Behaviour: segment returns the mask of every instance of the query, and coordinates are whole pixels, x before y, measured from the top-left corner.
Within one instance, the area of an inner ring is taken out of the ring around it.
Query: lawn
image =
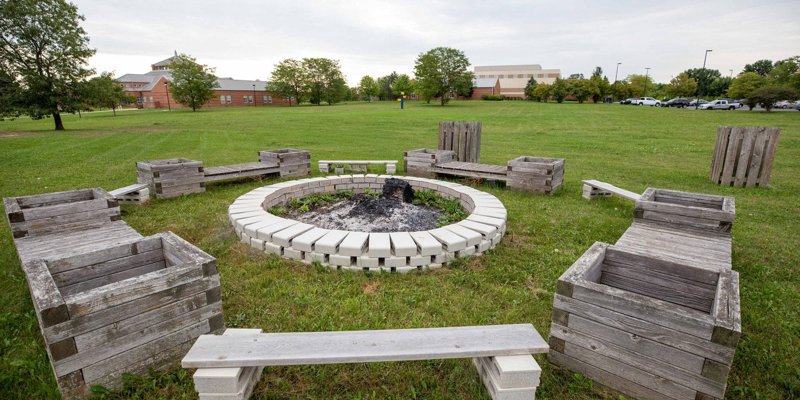
[[[395,102],[295,108],[239,108],[192,111],[122,111],[115,118],[108,111],[65,117],[66,133],[52,132],[52,121],[0,121],[0,198],[88,187],[117,188],[135,182],[135,161],[179,157],[201,160],[208,166],[256,161],[256,150],[289,147],[309,150],[315,159],[399,159],[407,149],[436,146],[438,120],[480,120],[483,124],[481,162],[502,164],[519,155],[566,158],[565,184],[557,194],[548,196],[518,192],[483,184],[476,186],[497,196],[508,208],[508,232],[500,245],[492,251],[440,270],[406,275],[338,273],[264,255],[238,242],[226,217],[226,208],[237,196],[274,181],[246,180],[209,185],[206,193],[124,207],[124,220],[144,235],[170,230],[218,258],[226,326],[256,328],[270,332],[402,328],[531,322],[544,337],[548,334],[556,279],[595,241],[614,243],[632,221],[633,203],[616,197],[586,202],[581,196],[581,179],[595,178],[638,192],[654,187],[736,196],[737,216],[733,230],[733,268],[740,273],[743,332],[729,380],[727,399],[800,399],[800,183],[800,112],[763,113],[664,109],[611,105],[545,104],[525,102],[456,102],[445,107],[409,101],[403,111]],[[270,368],[264,373],[254,399],[489,399],[469,360]],[[0,232],[0,398],[57,398],[57,390],[43,345],[34,311],[8,227]],[[770,188],[736,189],[714,185],[708,178],[716,128],[721,125],[762,125],[782,128]],[[190,375],[180,369],[148,379],[133,381],[126,391],[101,395],[110,398],[195,398]],[[540,355],[544,372],[537,399],[581,399],[612,398],[580,376],[554,368]]]

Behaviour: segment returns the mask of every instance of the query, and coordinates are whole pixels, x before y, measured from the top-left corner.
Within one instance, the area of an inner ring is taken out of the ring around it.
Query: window
[[[538,79],[539,78],[543,78],[544,76],[544,74],[537,74]]]
[[[226,100],[225,102],[225,97],[224,95],[220,95],[220,104],[225,104]]]
[[[249,103],[248,98],[248,96],[243,96],[243,102],[244,104],[248,104]]]
[[[517,78],[524,78],[524,74],[519,74],[518,73]]]
[[[154,102],[154,98],[151,96],[149,99],[149,100],[151,103]]]
[[[477,77],[481,78],[485,78],[487,76],[485,75],[480,75]]]
[[[232,98],[229,94],[228,96],[227,94],[226,99],[227,104],[231,104],[232,102]]]
[[[272,102],[272,96],[265,96],[265,103],[271,104]]]
[[[249,96],[249,102],[250,104],[254,104],[254,98],[253,96]]]

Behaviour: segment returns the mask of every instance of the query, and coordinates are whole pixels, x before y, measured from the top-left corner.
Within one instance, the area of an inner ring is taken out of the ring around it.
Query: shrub
[[[769,112],[773,107],[774,103],[782,100],[793,99],[797,98],[797,92],[789,88],[773,86],[765,87],[755,90],[748,98],[748,103],[754,103],[760,105]]]
[[[506,98],[502,95],[491,95],[485,94],[481,96],[482,101],[483,100],[492,101],[502,101]]]

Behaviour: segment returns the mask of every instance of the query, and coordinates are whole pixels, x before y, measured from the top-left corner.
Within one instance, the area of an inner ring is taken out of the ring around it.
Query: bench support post
[[[473,359],[473,363],[476,367],[484,384],[493,400],[531,400],[535,399],[536,390],[540,382],[541,368],[532,356],[528,355],[484,357]]]
[[[216,400],[220,399],[239,400],[245,400],[249,398],[263,371],[264,367],[236,367],[232,368],[198,368],[193,376],[195,388],[198,393],[200,400]],[[262,329],[227,329],[222,335],[229,336],[255,334],[262,333]]]
[[[590,200],[595,197],[607,197],[612,195],[612,193],[608,191],[602,190],[594,187],[588,184],[584,183],[583,188],[583,198]]]

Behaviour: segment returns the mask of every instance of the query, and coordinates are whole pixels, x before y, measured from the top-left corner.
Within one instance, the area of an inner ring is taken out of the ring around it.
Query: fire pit
[[[385,175],[348,175],[303,179],[279,183],[254,190],[238,198],[229,208],[229,216],[239,237],[254,248],[309,263],[316,262],[335,269],[404,272],[426,268],[437,268],[455,259],[481,253],[496,246],[505,232],[506,209],[496,197],[464,185],[417,177],[396,177]],[[267,211],[314,195],[339,193],[343,191],[352,192],[356,200],[330,211],[325,206],[289,218],[275,215]],[[414,190],[432,191],[440,196],[458,201],[468,216],[463,220],[436,228],[440,211],[410,204]],[[405,213],[398,211],[408,207],[415,208],[411,218],[400,217]],[[429,223],[424,229],[419,227],[424,223]]]

